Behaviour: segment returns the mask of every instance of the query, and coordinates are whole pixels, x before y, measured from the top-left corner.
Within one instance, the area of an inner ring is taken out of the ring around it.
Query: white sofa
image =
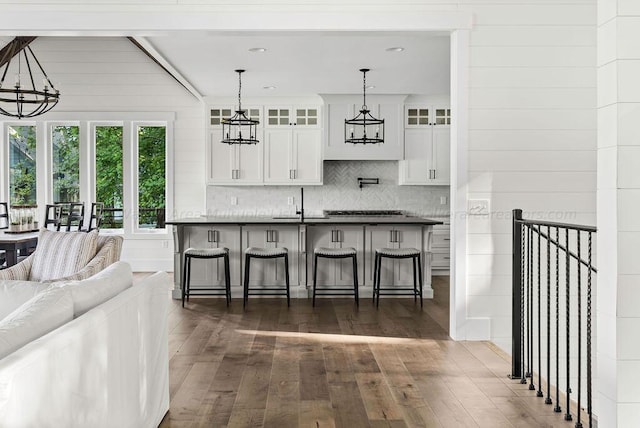
[[[44,292],[59,297],[62,306],[72,300],[74,319],[17,349],[0,360],[0,427],[157,427],[169,408],[168,353],[168,291],[171,285],[170,279],[165,272],[156,273],[92,308],[91,301],[96,297],[94,292],[87,296],[87,286],[109,278],[110,272],[118,269],[125,262],[118,262],[101,272],[102,279],[89,279],[68,284],[54,283]],[[17,309],[3,319],[16,317]],[[35,294],[41,297],[41,284]],[[51,291],[55,286],[65,289]]]

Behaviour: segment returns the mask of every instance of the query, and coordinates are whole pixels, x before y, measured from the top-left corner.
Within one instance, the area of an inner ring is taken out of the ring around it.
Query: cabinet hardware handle
[[[389,242],[392,243],[394,242],[394,238],[393,231],[392,229],[390,232],[390,235]]]
[[[443,257],[443,259],[448,260],[451,258],[449,257]]]
[[[450,238],[445,238],[442,240],[446,241],[450,241]]]
[[[293,171],[294,177],[292,178],[297,179],[297,169],[294,169]]]
[[[438,171],[434,169],[433,172],[433,179],[434,179],[438,178],[436,176],[436,171]]]
[[[336,242],[335,235],[336,231],[334,230],[332,230],[331,233],[331,241],[332,243]]]
[[[278,231],[276,230],[271,231],[273,232],[273,239],[272,237],[273,241],[271,242],[278,242],[279,240],[278,235]]]
[[[208,242],[213,242],[212,233],[213,231],[211,230],[206,231],[208,232]]]
[[[343,242],[342,236],[342,232],[341,230],[337,230],[336,232],[337,242]]]
[[[218,230],[214,230],[213,233],[213,242],[218,243],[220,242],[219,236],[219,232]]]
[[[395,242],[398,243],[401,241],[400,238],[400,233],[399,231],[395,231]]]
[[[289,171],[289,179],[293,179],[293,176],[291,168]]]

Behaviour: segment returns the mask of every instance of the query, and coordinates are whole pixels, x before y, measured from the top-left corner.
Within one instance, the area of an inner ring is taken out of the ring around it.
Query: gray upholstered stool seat
[[[253,257],[263,257],[267,258],[276,257],[280,257],[288,254],[288,249],[284,247],[271,248],[248,247],[245,251],[245,255],[249,255]]]
[[[199,257],[203,258],[212,257],[219,257],[229,253],[229,250],[226,248],[188,248],[184,254],[187,255]]]
[[[188,248],[184,253],[183,279],[182,284],[182,305],[184,308],[185,298],[188,302],[190,295],[198,296],[211,295],[225,295],[227,307],[230,303],[231,299],[230,276],[229,253],[228,248]],[[224,261],[225,277],[225,283],[224,287],[197,287],[191,288],[190,280],[191,274],[191,265],[192,259],[216,259],[222,257]]]
[[[422,307],[423,303],[423,286],[421,262],[421,251],[414,248],[380,248],[375,251],[374,270],[373,301],[378,307],[379,303],[380,295],[412,295],[415,302],[418,296]],[[413,267],[413,287],[390,286],[386,287],[381,287],[382,258],[401,259],[412,259]]]
[[[356,305],[359,305],[358,282],[357,253],[356,249],[351,247],[339,248],[334,248],[320,247],[314,249],[313,291],[312,298],[312,305],[315,306],[315,301],[316,295],[342,296],[354,294]],[[333,259],[348,258],[352,258],[353,274],[353,288],[348,288],[331,286],[327,286],[320,288],[317,287],[317,278],[318,258],[329,258]]]
[[[352,256],[356,254],[356,250],[352,247],[340,248],[332,248],[320,247],[314,249],[314,254],[321,256],[347,257]]]
[[[269,248],[249,247],[244,250],[245,258],[244,282],[243,287],[244,291],[243,306],[246,307],[249,295],[261,295],[265,296],[286,295],[287,299],[287,305],[290,306],[290,283],[289,276],[288,249],[284,247]],[[250,287],[250,264],[252,258],[264,259],[279,258],[283,258],[285,267],[285,287],[269,286]]]
[[[413,248],[381,248],[376,250],[376,252],[385,256],[400,257],[412,257],[420,255],[420,250]]]

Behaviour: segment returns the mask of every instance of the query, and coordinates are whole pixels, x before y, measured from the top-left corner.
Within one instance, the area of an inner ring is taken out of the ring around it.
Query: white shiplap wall
[[[98,38],[94,37],[48,37],[36,39],[31,46],[62,93],[61,101],[56,108],[56,116],[67,112],[175,112],[173,165],[174,169],[174,201],[176,210],[200,214],[203,209],[205,197],[203,151],[203,112],[200,102],[136,47],[125,37]],[[159,236],[129,235],[125,237],[122,259],[131,263],[135,271],[173,270],[173,236],[169,233]],[[174,217],[168,213],[167,218]]]
[[[499,4],[477,0],[462,5],[474,12],[475,25],[470,35],[469,134],[469,199],[489,199],[491,215],[487,217],[470,217],[468,221],[468,251],[467,312],[469,318],[491,318],[490,339],[507,351],[511,352],[511,209],[520,208],[531,216],[551,220],[595,224],[596,148],[596,5],[594,1],[552,2],[503,1]]]

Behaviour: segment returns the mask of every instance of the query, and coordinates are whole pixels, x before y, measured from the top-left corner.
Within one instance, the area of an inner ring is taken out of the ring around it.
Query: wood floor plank
[[[169,331],[171,408],[160,427],[339,427],[351,428],[370,427],[568,427],[561,414],[556,414],[524,386],[507,378],[510,367],[509,358],[492,344],[484,342],[453,342],[448,337],[448,285],[446,277],[434,277],[435,300],[426,299],[423,310],[410,299],[390,298],[382,300],[378,309],[365,298],[357,308],[352,298],[320,300],[314,308],[308,300],[293,299],[289,308],[284,299],[253,299],[244,311],[240,299],[234,299],[229,307],[219,298],[193,298],[183,309],[179,301],[170,300]]]

